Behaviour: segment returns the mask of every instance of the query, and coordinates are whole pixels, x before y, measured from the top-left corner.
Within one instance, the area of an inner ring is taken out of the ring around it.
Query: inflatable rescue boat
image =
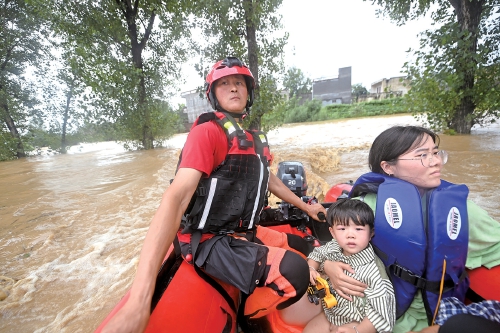
[[[259,327],[250,327],[244,322],[238,319],[238,310],[241,299],[239,289],[217,280],[219,286],[215,286],[204,279],[195,271],[194,267],[185,261],[171,246],[158,273],[155,290],[151,305],[151,316],[145,332],[150,333],[235,333],[239,332],[250,333],[301,333],[303,328],[289,325],[283,322],[276,311],[268,315]],[[266,207],[261,214],[260,225],[268,227],[282,232],[299,235],[314,246],[318,246],[332,240],[327,224],[312,220],[302,211],[290,204],[281,201],[277,208]],[[478,301],[483,298],[500,300],[500,265],[491,270],[482,268],[469,272],[471,280],[471,287],[476,287],[476,291],[468,294],[469,301]],[[304,168],[300,162],[280,162],[277,175],[289,188],[306,202],[316,199],[306,196],[307,182]],[[323,206],[327,208],[340,197],[346,197],[353,186],[353,181],[335,185],[327,192]],[[128,300],[129,291],[119,302],[94,332],[100,333],[103,328]]]

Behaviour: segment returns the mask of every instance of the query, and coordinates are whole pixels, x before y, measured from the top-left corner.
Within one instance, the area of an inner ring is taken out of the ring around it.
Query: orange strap
[[[440,289],[439,294],[438,301],[436,305],[434,314],[432,322],[432,325],[434,325],[435,320],[439,310],[439,307],[443,291],[444,287],[444,280],[446,269],[446,259],[444,259],[443,262],[443,267],[442,276],[440,284]]]

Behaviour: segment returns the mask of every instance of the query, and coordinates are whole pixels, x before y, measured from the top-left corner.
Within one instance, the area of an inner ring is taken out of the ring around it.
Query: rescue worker
[[[171,184],[166,190],[146,236],[128,301],[106,326],[103,332],[143,332],[148,322],[156,275],[165,255],[177,235],[185,259],[206,273],[224,281],[225,272],[215,257],[210,257],[215,252],[223,261],[230,257],[241,259],[241,263],[233,262],[249,274],[233,274],[237,269],[230,270],[228,279],[243,292],[250,295],[245,303],[244,314],[247,319],[262,318],[270,312],[284,308],[298,300],[307,291],[309,276],[307,263],[304,259],[310,249],[307,243],[300,237],[281,233],[258,225],[267,190],[283,200],[297,207],[318,221],[318,212],[327,213],[321,204],[308,205],[286,187],[269,169],[272,159],[265,135],[257,131],[252,132],[241,129],[240,122],[253,103],[255,83],[252,73],[238,58],[228,57],[213,66],[207,76],[205,85],[207,97],[215,112],[201,115],[192,127],[182,151],[176,174]]]

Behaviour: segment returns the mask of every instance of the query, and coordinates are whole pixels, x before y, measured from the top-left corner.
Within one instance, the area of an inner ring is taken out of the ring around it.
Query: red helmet
[[[208,99],[211,105],[214,110],[219,110],[220,106],[212,89],[214,82],[219,79],[230,75],[239,74],[243,75],[245,79],[247,87],[249,99],[248,99],[246,107],[249,108],[253,104],[255,81],[253,76],[248,67],[237,58],[235,57],[228,57],[216,63],[211,69],[206,78],[205,87],[207,99]]]

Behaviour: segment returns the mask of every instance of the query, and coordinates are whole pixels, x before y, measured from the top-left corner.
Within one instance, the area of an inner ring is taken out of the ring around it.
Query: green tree
[[[289,106],[291,107],[287,111],[284,118],[284,122],[287,123],[305,122],[312,121],[317,121],[318,116],[322,108],[322,101],[315,99],[309,100],[301,105],[298,104],[295,97],[290,100]]]
[[[216,0],[197,1],[197,16],[202,19],[198,22],[206,41],[200,53],[200,63],[197,67],[200,76],[205,77],[211,64],[228,56],[236,56],[243,60],[249,67],[256,81],[255,100],[249,121],[253,127],[260,127],[262,116],[266,113],[271,112],[281,103],[283,98],[277,87],[276,79],[284,70],[282,55],[284,46],[288,38],[288,33],[283,34],[280,38],[278,33],[282,27],[280,15],[276,13],[283,0],[246,0],[238,1]]]
[[[23,134],[26,134],[31,119],[40,117],[36,96],[35,77],[45,69],[44,62],[47,57],[46,51],[48,46],[43,43],[45,39],[42,35],[45,31],[44,23],[24,0],[3,1],[0,5],[0,116],[3,124],[2,129],[2,146],[1,159],[10,159],[14,157],[20,158],[26,156]],[[38,68],[38,72],[34,68]]]
[[[175,126],[176,133],[184,133],[189,131],[189,121],[188,116],[186,112],[186,106],[183,104],[178,104],[177,108],[174,110],[175,116],[176,114],[177,120]]]
[[[43,101],[46,117],[53,133],[59,133],[60,138],[60,142],[57,146],[52,145],[53,150],[60,148],[60,152],[65,153],[69,144],[67,138],[69,133],[77,129],[81,120],[86,118],[87,102],[85,92],[86,86],[84,82],[84,78],[81,72],[81,65],[85,61],[78,54],[78,47],[73,43],[69,46],[67,42],[59,40],[53,43],[53,49],[60,55],[54,60],[58,68],[55,70],[54,77],[47,78],[47,84],[44,88],[44,92],[45,100]]]
[[[359,97],[361,96],[365,96],[368,94],[368,90],[361,84],[360,83],[352,85],[352,97],[353,95],[356,103],[359,101]]]
[[[284,77],[283,85],[289,92],[289,97],[298,96],[306,94],[310,94],[312,90],[312,80],[306,77],[302,71],[302,70],[295,67],[290,67],[287,71]]]
[[[65,102],[62,109],[62,118],[61,141],[61,152],[66,154],[67,142],[66,137],[69,123],[71,118],[74,113],[74,102],[75,96],[77,96],[83,92],[84,87],[81,83],[80,78],[78,74],[78,65],[69,58],[68,63],[69,68],[65,71],[61,72],[59,76],[62,81],[66,83],[65,97]]]
[[[500,74],[499,66],[500,54],[499,50],[500,28],[498,21],[498,13],[500,1],[496,0],[413,0],[371,0],[382,7],[380,13],[388,15],[391,19],[401,24],[432,11],[432,18],[438,28],[424,31],[421,35],[421,48],[413,51],[416,56],[415,61],[405,64],[407,75],[412,81],[411,89],[407,97],[410,108],[417,115],[425,114],[427,120],[433,128],[450,128],[459,133],[468,134],[474,124],[480,124],[499,115],[500,98],[499,92]]]
[[[192,5],[190,1],[164,0],[137,0],[133,2],[125,0],[103,1],[82,0],[69,2],[61,0],[52,0],[52,6],[48,6],[46,1],[38,0],[38,5],[52,8],[54,27],[60,37],[67,41],[67,45],[79,45],[77,50],[81,60],[79,70],[85,84],[92,88],[92,96],[95,120],[104,122],[111,121],[115,122],[121,139],[133,142],[139,140],[141,148],[150,149],[163,138],[172,135],[175,117],[168,114],[173,111],[167,102],[169,92],[180,77],[180,66],[186,59],[188,50],[186,39],[190,34],[189,22],[186,18]]]

